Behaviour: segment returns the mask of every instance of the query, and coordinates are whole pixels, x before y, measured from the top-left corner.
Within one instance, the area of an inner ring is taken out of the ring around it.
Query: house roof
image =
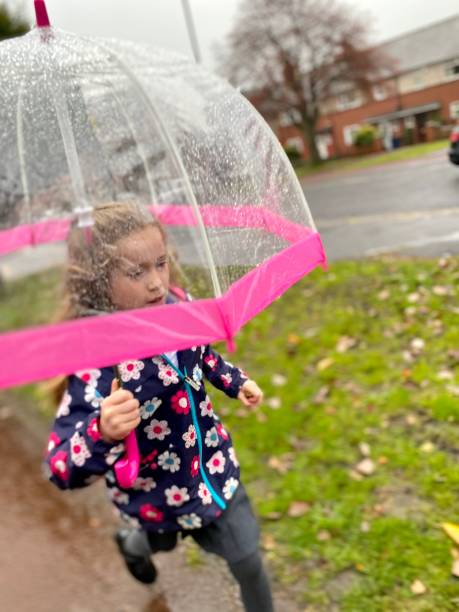
[[[424,27],[401,35],[381,44],[379,49],[396,60],[398,73],[410,71],[420,67],[434,64],[451,59],[459,58],[459,13],[454,16]]]

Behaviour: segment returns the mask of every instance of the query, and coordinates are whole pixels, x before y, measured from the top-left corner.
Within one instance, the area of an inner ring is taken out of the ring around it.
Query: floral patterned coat
[[[199,391],[187,386],[192,396],[188,395],[183,381],[164,356],[122,362],[119,366],[123,386],[139,400],[142,420],[136,431],[141,458],[140,474],[131,489],[122,489],[117,482],[112,466],[124,451],[124,443],[105,443],[99,432],[100,403],[109,394],[114,373],[112,368],[93,369],[79,372],[69,377],[68,387],[59,406],[48,446],[47,463],[50,480],[63,490],[87,486],[99,476],[104,475],[110,498],[126,521],[153,531],[169,531],[198,528],[209,523],[219,516],[239,484],[239,467],[230,436],[215,413],[203,383],[203,376],[230,397],[235,398],[247,377],[242,371],[225,361],[209,346],[198,346],[176,353],[179,371],[188,373],[200,386]]]

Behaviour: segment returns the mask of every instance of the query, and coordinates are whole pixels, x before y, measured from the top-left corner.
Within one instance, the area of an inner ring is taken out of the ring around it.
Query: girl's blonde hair
[[[110,294],[110,275],[117,263],[117,253],[116,242],[147,227],[156,227],[160,232],[167,249],[168,247],[166,233],[158,220],[154,218],[145,206],[132,202],[110,202],[96,206],[92,212],[93,224],[90,228],[78,228],[76,221],[72,225],[68,239],[68,263],[65,271],[63,303],[55,318],[55,322],[73,319],[93,314],[110,312],[115,309]],[[67,385],[67,377],[60,377],[47,384],[48,391],[57,405],[60,401]],[[173,262],[175,257],[170,257],[170,274],[172,283],[177,282],[177,273]]]

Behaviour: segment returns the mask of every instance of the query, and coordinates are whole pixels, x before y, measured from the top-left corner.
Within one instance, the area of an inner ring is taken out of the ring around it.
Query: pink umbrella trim
[[[296,242],[312,231],[309,228],[296,224],[264,207],[243,206],[235,207],[204,205],[199,208],[205,227],[233,227],[257,229],[261,229],[279,236],[288,242]],[[0,231],[0,255],[16,251],[27,246],[32,246],[65,240],[68,234],[71,221],[67,219],[51,219],[29,224],[25,224],[9,229]],[[150,210],[164,225],[175,226],[197,226],[198,221],[192,208],[186,205],[167,204],[150,206]]]
[[[291,245],[251,271],[234,283],[222,297],[114,313],[106,316],[93,317],[14,332],[8,332],[0,335],[0,388],[28,383],[96,366],[103,367],[132,358],[141,359],[167,351],[184,349],[196,345],[231,339],[241,327],[301,278],[319,265],[325,266],[326,259],[320,235],[303,227],[303,238]],[[175,326],[169,327],[172,319]]]

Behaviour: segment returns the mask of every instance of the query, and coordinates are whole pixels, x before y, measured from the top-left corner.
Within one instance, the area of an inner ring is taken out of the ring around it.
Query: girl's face
[[[160,230],[154,226],[148,226],[143,229],[136,231],[121,239],[116,243],[118,262],[111,274],[110,279],[111,300],[116,309],[121,310],[140,308],[147,306],[164,304],[168,293],[169,285],[169,266],[166,246]]]

